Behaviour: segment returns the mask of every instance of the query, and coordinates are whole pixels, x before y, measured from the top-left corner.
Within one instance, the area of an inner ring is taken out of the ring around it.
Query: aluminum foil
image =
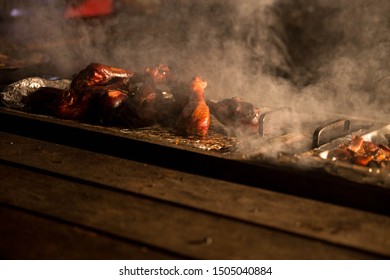
[[[24,106],[23,99],[41,87],[51,87],[66,90],[70,89],[71,80],[66,79],[56,80],[49,80],[38,77],[29,77],[16,82],[9,85],[4,88],[0,94],[0,99],[3,104],[8,107],[15,109],[22,109]]]

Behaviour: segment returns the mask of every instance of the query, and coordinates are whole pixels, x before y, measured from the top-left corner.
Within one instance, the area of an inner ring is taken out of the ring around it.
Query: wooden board
[[[86,125],[75,122],[21,113],[10,110],[0,109],[0,128],[5,132],[30,138],[38,139],[48,142],[55,143],[85,151],[112,156],[118,159],[128,160],[149,165],[154,165],[182,172],[239,184],[317,200],[387,215],[390,215],[390,189],[371,185],[365,182],[357,183],[329,174],[324,166],[314,164],[307,168],[300,167],[290,160],[286,164],[282,161],[274,164],[259,161],[253,162],[235,159],[228,156],[205,151],[201,151],[182,146],[164,142],[154,138],[150,139],[140,132],[135,136],[122,133],[116,129]],[[111,173],[107,172],[107,176],[112,177]]]
[[[58,259],[76,260],[91,259],[124,259],[128,260],[137,259],[182,259],[186,257],[149,247],[142,244],[120,239],[100,232],[60,221],[55,219],[51,219],[44,215],[39,215],[11,207],[0,205],[0,234],[1,238],[0,247],[0,259],[21,259],[25,260],[42,259],[47,259],[51,260]]]
[[[0,195],[2,203],[49,216],[70,223],[92,229],[135,242],[194,258],[209,259],[319,259],[340,258],[344,259],[367,258],[375,258],[374,254],[365,253],[360,251],[334,245],[321,241],[290,234],[265,227],[242,222],[211,214],[131,194],[46,175],[23,169],[3,165],[0,169]]]
[[[390,256],[390,218],[386,216],[269,191],[133,161],[2,132],[0,138],[0,195],[1,203],[53,219],[58,223],[65,223],[134,244],[141,244],[166,253],[170,257],[213,259],[217,258],[250,259],[322,259],[381,258]],[[108,253],[106,258],[113,256]]]
[[[380,254],[388,255],[390,251],[389,233],[390,223],[390,217],[297,197],[195,175],[156,166],[145,164],[56,144],[22,137],[5,133],[0,133],[0,144],[5,148],[0,150],[0,158],[8,164],[54,176],[116,190],[120,190],[162,200],[224,216],[314,238],[319,238],[326,241],[366,250]]]

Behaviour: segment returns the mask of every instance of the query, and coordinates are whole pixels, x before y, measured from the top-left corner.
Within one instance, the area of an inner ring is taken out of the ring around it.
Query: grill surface
[[[212,130],[209,140],[188,139],[176,135],[171,131],[157,126],[141,129],[127,129],[112,127],[105,127],[58,119],[50,116],[33,115],[8,109],[1,109],[1,124],[4,131],[100,153],[138,161],[209,177],[263,188],[285,193],[292,194],[381,213],[390,213],[388,202],[390,191],[388,184],[389,172],[375,173],[367,172],[367,168],[360,167],[349,164],[332,162],[311,154],[311,150],[300,154],[290,153],[279,153],[277,157],[269,158],[262,153],[277,142],[287,150],[293,146],[297,139],[298,150],[312,142],[312,137],[301,135],[287,134],[281,137],[266,139],[255,137],[242,140],[238,138],[223,136]],[[247,153],[249,145],[251,153]],[[352,193],[353,199],[349,198]]]

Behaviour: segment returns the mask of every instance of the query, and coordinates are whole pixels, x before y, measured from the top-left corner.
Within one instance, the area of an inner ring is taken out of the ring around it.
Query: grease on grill
[[[124,128],[120,129],[120,132],[135,138],[156,142],[163,143],[185,148],[193,148],[198,150],[211,151],[221,153],[229,153],[234,151],[239,140],[235,137],[228,136],[226,133],[221,133],[221,128],[218,123],[214,122],[212,117],[210,128],[207,137],[203,139],[199,139],[198,137],[188,137],[177,135],[174,129],[172,128],[156,125],[141,128],[133,129]]]

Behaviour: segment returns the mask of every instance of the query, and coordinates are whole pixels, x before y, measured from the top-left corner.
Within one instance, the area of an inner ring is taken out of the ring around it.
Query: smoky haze
[[[116,8],[116,16],[101,20],[63,20],[55,13],[41,8],[36,12],[40,14],[29,22],[33,30],[43,38],[63,38],[69,42],[65,45],[59,45],[51,55],[57,71],[68,74],[77,72],[91,62],[98,62],[140,71],[146,66],[161,63],[170,65],[184,81],[198,74],[208,81],[206,98],[217,99],[239,96],[261,107],[272,107],[291,106],[299,112],[310,113],[340,113],[390,122],[390,68],[388,57],[390,50],[389,27],[390,2],[386,0],[365,1],[361,0],[348,1],[304,0],[266,0],[262,1],[250,0],[235,1],[199,0],[188,1],[156,0],[146,2],[158,8],[152,13],[133,13],[120,8]],[[47,9],[59,9],[53,5]]]

